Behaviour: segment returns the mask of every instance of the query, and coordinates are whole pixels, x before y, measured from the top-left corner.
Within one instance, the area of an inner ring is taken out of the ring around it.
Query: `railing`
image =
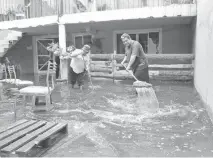
[[[101,11],[112,10],[125,9],[136,8],[166,6],[178,4],[180,5],[183,4],[191,4],[195,3],[195,0],[0,0],[0,21],[9,21],[14,20],[31,18],[49,16],[56,15],[69,14],[73,14],[83,12],[88,12]]]

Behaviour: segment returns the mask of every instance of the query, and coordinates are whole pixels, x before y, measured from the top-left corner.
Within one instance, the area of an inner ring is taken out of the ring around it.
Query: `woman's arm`
[[[77,55],[82,55],[83,54],[83,50],[76,50],[72,52],[73,53],[68,56],[71,58],[79,56]]]

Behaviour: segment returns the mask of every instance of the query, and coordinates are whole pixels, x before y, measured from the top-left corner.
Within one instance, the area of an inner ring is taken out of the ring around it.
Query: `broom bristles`
[[[155,92],[152,87],[143,87],[139,88],[136,88],[137,94],[138,92],[137,106],[139,106],[139,108],[143,110],[145,109],[153,111],[155,111],[159,109],[159,103],[157,98]]]

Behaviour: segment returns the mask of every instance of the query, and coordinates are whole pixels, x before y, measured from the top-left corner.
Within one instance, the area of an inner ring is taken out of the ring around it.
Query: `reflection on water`
[[[69,123],[69,137],[63,140],[49,151],[43,156],[213,156],[213,148],[212,135],[213,129],[209,118],[200,101],[193,92],[192,83],[153,83],[153,87],[159,100],[160,110],[154,113],[139,110],[135,104],[138,98],[133,87],[132,89],[132,81],[118,81],[113,84],[111,80],[93,79],[94,89],[88,86],[82,91],[78,89],[71,89],[71,87],[65,84],[58,84],[53,95],[53,100],[55,108],[50,112],[34,113],[29,110],[26,117],[61,122],[65,121]],[[3,120],[6,112],[0,113],[0,119]],[[5,106],[1,104],[1,108]]]

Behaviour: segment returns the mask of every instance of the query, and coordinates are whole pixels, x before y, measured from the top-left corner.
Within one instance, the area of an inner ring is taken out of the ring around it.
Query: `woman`
[[[62,59],[67,58],[71,58],[70,69],[70,75],[72,87],[73,89],[77,81],[78,86],[82,91],[84,83],[84,78],[87,72],[89,73],[89,61],[90,59],[88,54],[90,51],[90,47],[89,45],[85,45],[81,48],[83,49],[75,49],[71,54],[67,54],[67,56],[63,57],[62,58]]]

